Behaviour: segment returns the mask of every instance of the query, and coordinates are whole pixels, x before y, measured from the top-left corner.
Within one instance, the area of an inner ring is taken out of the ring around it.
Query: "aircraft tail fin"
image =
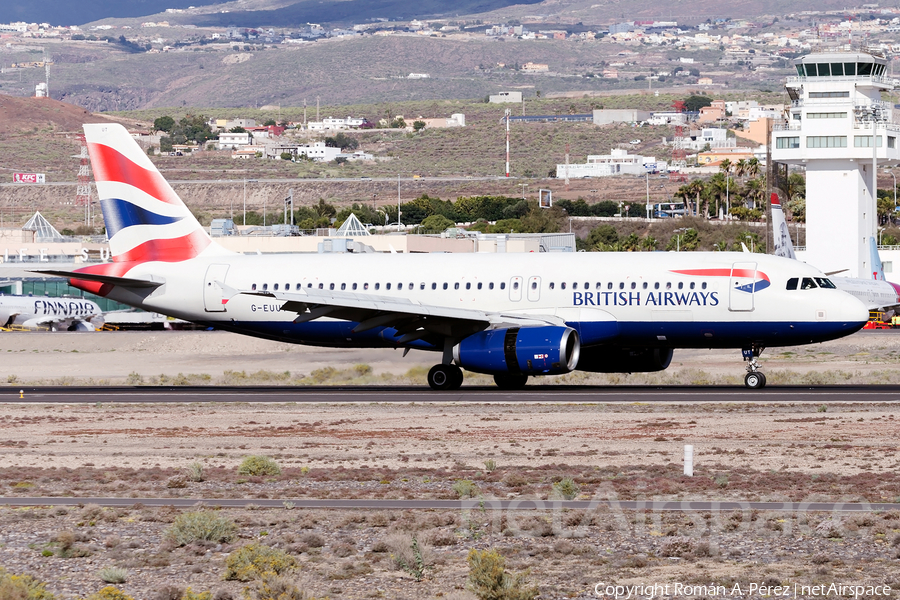
[[[876,241],[874,237],[869,237],[870,261],[872,275],[872,279],[877,280],[885,280],[885,276],[881,259],[878,250]]]
[[[85,124],[84,129],[109,241],[113,263],[139,263],[151,261],[180,262],[194,258],[201,254],[229,254],[226,250],[215,244],[174,190],[123,126],[119,124]]]
[[[774,247],[773,255],[787,258],[796,259],[793,248],[792,240],[791,240],[783,211],[777,193],[771,193],[771,207]]]

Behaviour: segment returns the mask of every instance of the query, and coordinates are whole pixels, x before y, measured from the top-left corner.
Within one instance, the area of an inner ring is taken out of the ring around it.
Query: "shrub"
[[[210,591],[200,592],[193,592],[189,586],[185,591],[180,600],[211,600],[212,593]]]
[[[566,477],[553,485],[554,492],[564,499],[567,500],[573,500],[578,495],[580,488],[571,477]]]
[[[252,455],[244,458],[239,466],[238,473],[242,475],[257,476],[272,476],[281,474],[281,469],[273,459],[265,456]]]
[[[134,598],[126,594],[122,591],[112,586],[107,586],[96,592],[88,596],[85,600],[134,600]]]
[[[497,462],[493,459],[489,459],[485,461],[484,460],[484,464],[486,472],[491,473],[496,470],[497,466]]]
[[[260,544],[252,543],[230,553],[226,560],[226,571],[224,576],[226,580],[250,581],[260,579],[267,575],[282,575],[297,566],[295,559],[283,551]]]
[[[45,589],[45,584],[35,579],[29,575],[11,575],[0,567],[0,598],[14,600],[54,600],[56,597]]]
[[[98,573],[98,575],[103,582],[108,583],[125,583],[127,579],[127,570],[120,567],[103,567]]]
[[[296,586],[291,580],[280,576],[269,574],[257,581],[253,587],[248,590],[246,595],[252,600],[314,600]]]
[[[192,462],[184,470],[184,474],[187,479],[192,482],[201,482],[205,480],[203,465],[198,462]]]
[[[452,487],[453,491],[457,493],[460,498],[471,498],[477,496],[479,492],[479,487],[470,480],[459,479],[461,480],[456,480]]]
[[[526,578],[528,573],[510,574],[505,571],[505,559],[495,550],[482,550],[472,549],[469,553],[467,560],[469,565],[468,588],[481,600],[533,600],[539,593],[536,586],[528,586]]]
[[[418,582],[423,579],[427,570],[433,567],[433,557],[430,545],[424,542],[419,542],[415,536],[411,537],[407,535],[399,534],[389,537],[385,542],[391,553],[391,557],[396,568],[411,574]]]
[[[184,513],[177,516],[172,525],[166,532],[166,536],[178,545],[183,546],[196,541],[228,542],[234,539],[237,530],[235,523],[227,517],[219,515],[214,512],[201,510]]]

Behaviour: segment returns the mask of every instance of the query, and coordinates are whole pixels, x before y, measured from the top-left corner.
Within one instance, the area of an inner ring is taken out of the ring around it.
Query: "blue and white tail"
[[[202,254],[221,254],[228,253],[213,241],[125,128],[118,124],[85,124],[84,128],[94,176],[96,182],[114,263],[141,263],[150,261],[179,262],[192,259]]]

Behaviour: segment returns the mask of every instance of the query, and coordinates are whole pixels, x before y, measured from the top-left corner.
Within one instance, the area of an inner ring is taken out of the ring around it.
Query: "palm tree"
[[[755,156],[747,161],[746,174],[749,178],[754,178],[758,176],[760,171],[760,165],[759,161]]]
[[[745,159],[741,159],[736,162],[734,166],[734,170],[736,177],[740,178],[746,175],[748,170],[748,161]]]
[[[686,186],[690,194],[695,197],[696,201],[694,206],[690,214],[694,214],[699,211],[701,196],[703,193],[706,186],[701,179],[694,179]]]
[[[749,179],[746,183],[744,194],[749,203],[754,207],[759,203],[763,202],[765,198],[766,186],[765,179],[761,177]]]
[[[719,166],[720,172],[725,173],[729,173],[733,167],[733,163],[727,158],[721,161]]]

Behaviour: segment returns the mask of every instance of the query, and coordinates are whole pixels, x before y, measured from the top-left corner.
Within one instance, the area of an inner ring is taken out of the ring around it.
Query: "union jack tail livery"
[[[179,197],[122,125],[116,124],[86,124],[84,128],[94,176],[97,186],[114,263],[179,262],[195,258],[202,254],[226,254],[226,251],[213,242]]]

